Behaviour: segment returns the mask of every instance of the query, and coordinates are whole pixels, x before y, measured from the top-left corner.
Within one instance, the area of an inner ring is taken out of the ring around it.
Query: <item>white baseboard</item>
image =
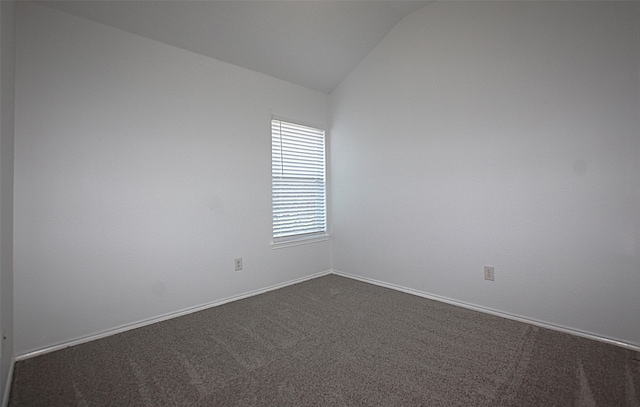
[[[344,277],[353,279],[383,287],[421,297],[476,311],[545,328],[610,344],[640,352],[640,344],[630,343],[593,334],[562,326],[556,325],[517,315],[456,300],[401,286],[369,278],[343,272],[338,270],[332,269],[331,273]]]
[[[106,337],[203,310],[264,293],[329,274],[334,274],[429,299],[472,310],[505,318],[598,341],[640,352],[640,344],[635,344],[604,337],[590,333],[548,323],[456,300],[401,286],[377,280],[347,273],[338,270],[332,269],[245,293],[189,308],[130,324],[125,325],[98,333],[78,338],[41,349],[16,356],[12,362],[8,381],[5,385],[9,390],[15,362],[23,360]],[[3,398],[3,407],[8,404],[8,393],[6,389]]]
[[[326,270],[321,272],[267,287],[251,291],[219,300],[188,308],[130,324],[125,325],[98,333],[78,338],[41,349],[16,356],[14,361],[19,361],[42,355],[48,353],[88,342],[124,332],[171,319],[207,309],[275,290],[305,281],[326,275],[331,274],[332,270]]]
[[[13,356],[12,358],[4,387],[4,391],[2,397],[2,405],[3,407],[7,407],[9,402],[11,387],[12,385],[13,373],[16,359]]]

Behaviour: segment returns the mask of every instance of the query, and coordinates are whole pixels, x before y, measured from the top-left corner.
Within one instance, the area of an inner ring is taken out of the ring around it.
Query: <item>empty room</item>
[[[632,1],[4,1],[0,1],[0,338],[2,406],[401,406],[640,406],[640,3]]]

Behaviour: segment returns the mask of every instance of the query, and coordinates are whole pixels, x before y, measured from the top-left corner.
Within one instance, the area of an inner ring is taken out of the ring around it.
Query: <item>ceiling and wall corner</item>
[[[404,16],[426,5],[428,1],[395,0],[389,1],[167,1],[45,1],[40,4],[162,42],[329,94],[337,85],[380,41]]]

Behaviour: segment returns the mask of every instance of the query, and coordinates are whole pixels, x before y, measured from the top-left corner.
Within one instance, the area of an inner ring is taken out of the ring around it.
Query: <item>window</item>
[[[318,237],[326,234],[325,141],[325,134],[323,130],[279,120],[273,119],[271,123],[272,133],[272,201],[273,223],[273,243],[295,240],[307,237]]]

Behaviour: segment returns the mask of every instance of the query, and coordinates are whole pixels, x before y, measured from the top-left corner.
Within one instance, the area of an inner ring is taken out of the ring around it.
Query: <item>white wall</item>
[[[9,377],[13,356],[13,169],[14,161],[13,157],[14,139],[14,85],[15,63],[15,1],[0,1],[0,8],[0,178],[0,330],[3,334],[0,338],[1,355],[0,360],[0,403],[4,403],[6,397],[5,388],[9,383]]]
[[[276,250],[271,250],[270,117],[274,114],[326,126],[329,96],[253,72],[39,6],[17,4],[15,184],[15,352],[20,355],[129,324],[310,275],[330,269],[329,242],[324,242]],[[234,273],[234,257],[244,257],[244,271]]]
[[[329,242],[271,250],[269,118],[272,113],[326,126],[328,101],[332,108],[330,167],[334,269],[634,344],[640,344],[640,218],[640,131],[639,6],[633,3],[559,3],[448,2],[432,4],[405,18],[330,97],[272,78],[32,4],[18,4],[15,166],[15,351],[18,355],[330,269]],[[496,282],[482,281],[482,265],[496,265]],[[2,279],[2,324],[6,324],[6,285]],[[243,256],[245,271],[233,273],[233,258]],[[2,212],[5,208],[7,182],[2,183]]]
[[[638,3],[628,2],[440,2],[429,5],[405,18],[332,94],[331,159],[334,269],[523,317],[640,345],[640,88],[639,79],[640,39]],[[496,282],[483,281],[483,265],[495,265]]]

